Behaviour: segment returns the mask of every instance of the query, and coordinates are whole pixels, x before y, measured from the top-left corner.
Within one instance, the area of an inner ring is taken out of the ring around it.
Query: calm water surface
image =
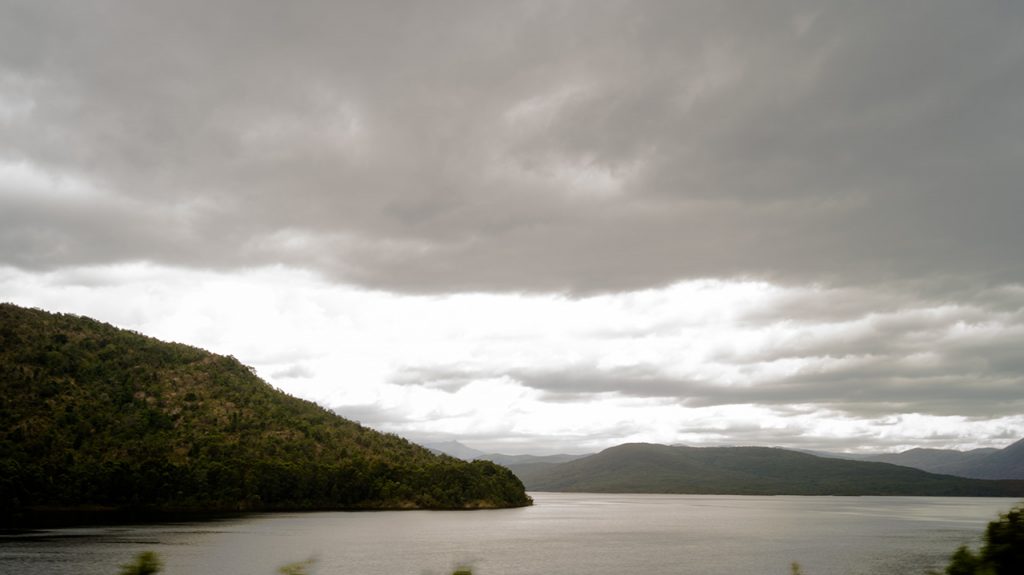
[[[454,566],[473,566],[474,575],[621,575],[625,573],[666,574],[788,575],[791,561],[800,562],[806,575],[917,574],[942,566],[951,552],[961,544],[977,545],[986,524],[1018,501],[996,498],[841,497],[786,497],[571,494],[533,493],[537,505],[524,509],[464,512],[398,512],[265,514],[211,522],[60,529],[0,535],[0,574],[116,574],[120,565],[142,550],[154,550],[164,558],[166,574],[273,575],[282,564],[316,557],[315,574],[399,575],[450,574]]]

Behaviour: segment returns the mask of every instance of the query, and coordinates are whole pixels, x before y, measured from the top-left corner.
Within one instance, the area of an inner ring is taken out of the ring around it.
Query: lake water
[[[312,573],[367,575],[449,575],[456,566],[472,566],[474,575],[576,575],[669,574],[788,575],[792,561],[799,561],[805,575],[916,574],[944,565],[949,555],[961,544],[978,545],[986,524],[1019,502],[1013,499],[985,498],[866,497],[789,497],[574,494],[534,493],[535,506],[523,509],[461,512],[336,512],[264,514],[210,522],[55,529],[0,535],[0,574],[34,574],[114,575],[140,551],[151,550],[161,554],[167,575],[273,575],[281,565],[315,557]]]

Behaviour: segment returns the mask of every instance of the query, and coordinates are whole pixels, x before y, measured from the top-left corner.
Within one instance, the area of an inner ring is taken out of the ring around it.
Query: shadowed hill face
[[[1005,478],[1024,479],[1024,440],[1020,440],[1010,446],[991,454],[982,459],[966,471],[968,477],[989,478]]]
[[[959,467],[970,464],[971,460],[978,460],[999,451],[998,449],[979,449],[965,452],[949,450],[916,448],[901,453],[877,455],[867,458],[869,460],[896,464],[920,469],[936,473],[944,473],[960,475],[954,471]]]
[[[991,482],[929,474],[920,470],[881,463],[828,459],[781,449],[753,447],[709,448],[677,447],[648,444],[627,444],[608,449],[600,453],[564,464],[548,465],[512,466],[530,490],[547,491],[745,494],[839,495],[943,495],[1024,496],[1024,482]]]
[[[296,508],[445,508],[518,506],[530,503],[519,481],[507,470],[488,462],[469,463],[437,455],[394,435],[378,433],[269,386],[238,361],[184,345],[166,343],[83,317],[53,314],[1,304],[0,313],[0,505],[9,510],[34,506],[99,506],[213,510]]]
[[[1002,449],[978,449],[967,451],[928,449],[912,449],[901,453],[872,455],[859,458],[863,460],[889,463],[921,469],[929,472],[978,479],[1003,479],[1024,480],[1024,439]]]

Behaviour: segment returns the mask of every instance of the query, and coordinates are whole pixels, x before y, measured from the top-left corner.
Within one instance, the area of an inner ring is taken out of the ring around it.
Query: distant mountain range
[[[564,463],[537,462],[508,465],[529,490],[583,492],[730,494],[763,495],[908,495],[931,496],[1024,496],[1024,480],[982,480],[929,473],[921,470],[887,463],[823,457],[779,448],[749,447],[715,447],[703,448],[646,444],[626,444]]]
[[[422,444],[436,454],[443,454],[469,461],[482,460],[491,461],[500,465],[507,466],[537,463],[563,463],[584,457],[590,454],[575,455],[571,454],[559,454],[543,456],[533,455],[510,455],[484,452],[467,446],[457,441],[447,441],[443,442],[426,443]]]
[[[732,447],[700,448],[643,444],[624,445],[595,454],[542,456],[493,454],[474,449],[455,441],[427,444],[430,450],[468,460],[489,460],[509,467],[532,490],[573,491],[773,493],[822,494],[1016,495],[1024,481],[976,482],[971,480],[1024,480],[1024,444],[1024,439],[1004,449],[978,449],[964,452],[952,450],[915,449],[893,454],[851,454],[824,452],[802,452],[773,448]]]
[[[812,453],[825,457],[889,463],[920,469],[928,472],[980,479],[1015,479],[1024,480],[1024,439],[1002,449],[979,449],[963,451],[918,448],[894,454],[851,455],[839,453],[817,452]]]
[[[917,469],[931,473],[976,479],[999,480],[1024,480],[1024,439],[1002,449],[986,448],[965,451],[919,448],[897,453],[867,454],[850,454],[833,452],[792,450],[824,458],[869,462],[885,463]],[[522,455],[510,455],[487,453],[467,446],[457,441],[425,444],[436,453],[442,453],[469,461],[478,460],[489,460],[517,471],[531,476],[545,467],[530,464],[556,464],[577,460],[593,454],[574,455],[564,454],[548,456]]]

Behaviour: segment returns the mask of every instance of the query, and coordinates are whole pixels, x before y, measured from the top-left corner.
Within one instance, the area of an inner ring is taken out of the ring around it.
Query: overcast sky
[[[193,2],[0,0],[0,300],[78,314],[240,358],[271,384],[369,425],[423,441],[455,439],[484,450],[511,453],[585,452],[628,441],[883,451],[915,447],[1002,447],[1024,436],[1024,4],[1008,1],[673,1]]]

